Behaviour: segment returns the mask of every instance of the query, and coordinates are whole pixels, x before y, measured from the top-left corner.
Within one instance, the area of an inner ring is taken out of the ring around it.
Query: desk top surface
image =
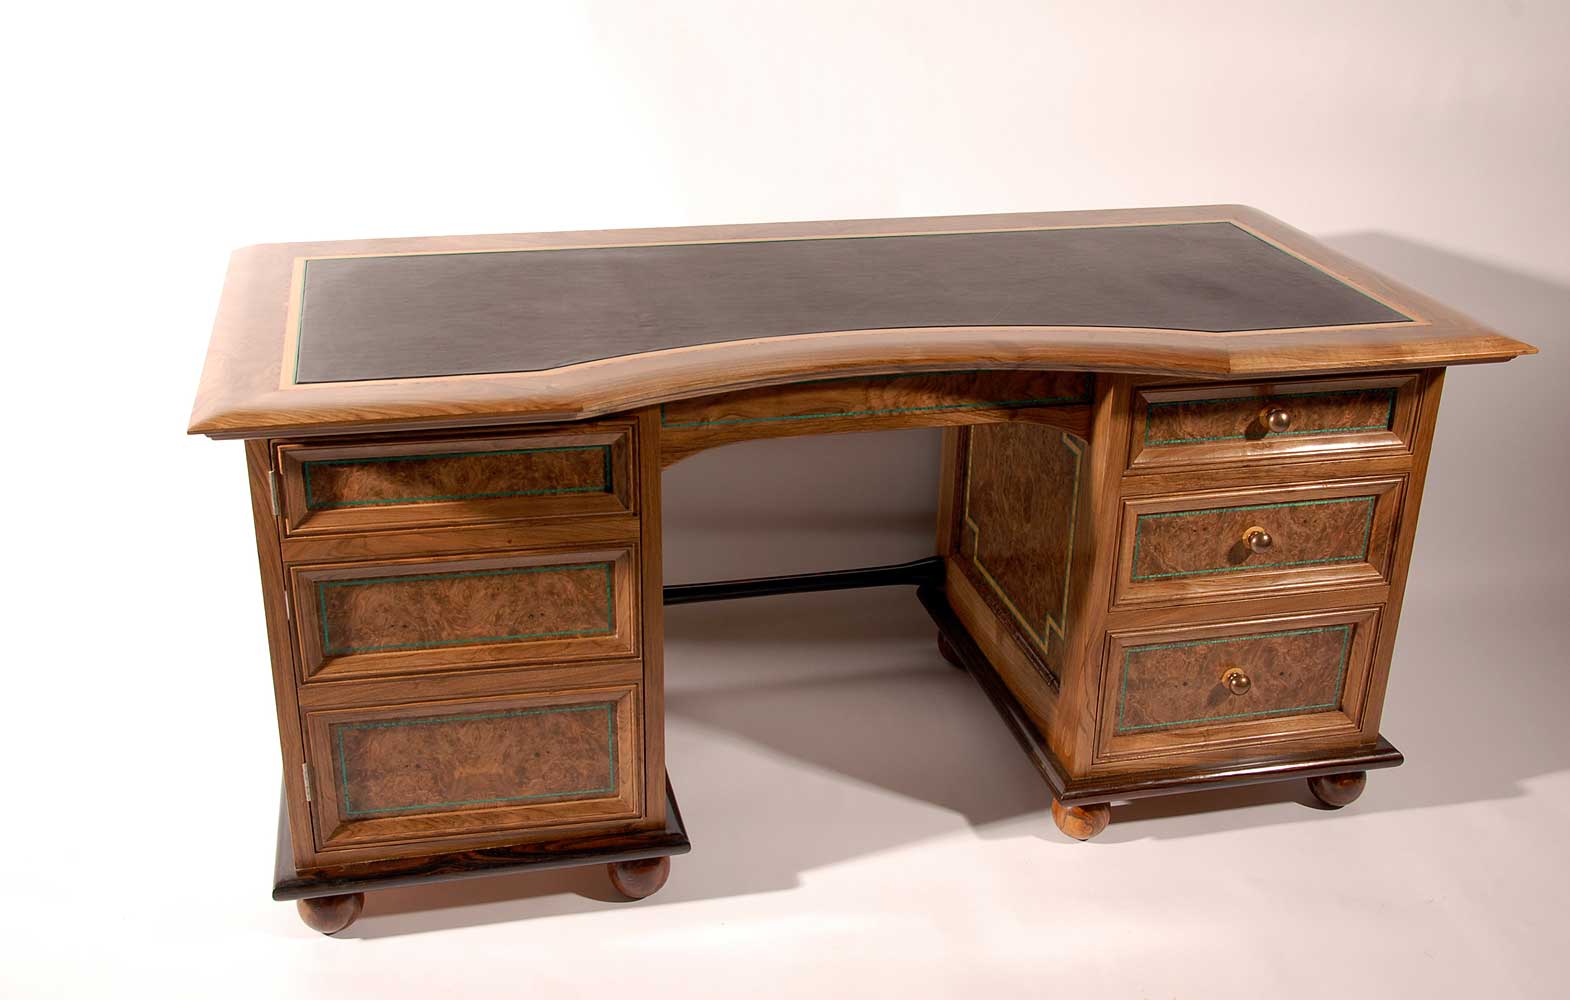
[[[442,423],[575,419],[709,393],[823,377],[995,367],[1125,371],[1202,378],[1234,378],[1503,360],[1534,350],[1371,272],[1268,216],[1239,206],[263,245],[239,250],[232,260],[190,431],[228,437]]]

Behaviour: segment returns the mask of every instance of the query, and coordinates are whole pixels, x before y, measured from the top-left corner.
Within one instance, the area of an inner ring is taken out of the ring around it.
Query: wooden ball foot
[[[1339,809],[1355,801],[1362,793],[1366,785],[1367,771],[1356,771],[1308,778],[1308,786],[1315,797],[1328,808]]]
[[[949,641],[943,634],[939,633],[937,640],[937,645],[940,655],[952,666],[963,671],[965,668],[957,652]]]
[[[332,935],[347,929],[362,913],[364,902],[364,893],[354,893],[302,899],[297,900],[297,908],[301,918],[306,925],[323,934]]]
[[[1080,806],[1063,806],[1058,800],[1053,799],[1051,809],[1053,818],[1057,826],[1063,833],[1077,840],[1086,841],[1100,834],[1107,826],[1110,820],[1110,804],[1102,803]]]
[[[612,863],[607,866],[609,877],[615,889],[629,899],[642,899],[658,891],[667,881],[670,871],[670,860],[668,856],[643,860]]]

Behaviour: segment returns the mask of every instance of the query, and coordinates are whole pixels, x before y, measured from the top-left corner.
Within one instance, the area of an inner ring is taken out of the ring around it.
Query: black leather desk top
[[[589,361],[697,345],[833,331],[935,327],[1111,327],[1214,332],[1274,330],[1401,322],[1408,317],[1228,221],[971,233],[312,259],[305,266],[295,384],[446,375],[538,371]]]

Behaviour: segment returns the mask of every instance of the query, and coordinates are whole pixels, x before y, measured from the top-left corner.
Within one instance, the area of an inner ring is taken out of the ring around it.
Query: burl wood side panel
[[[1333,583],[1384,582],[1400,504],[1401,477],[1372,479],[1174,495],[1125,501],[1125,544],[1117,595],[1118,603],[1211,598],[1222,595]],[[1270,536],[1272,545],[1264,552],[1253,552],[1246,542],[1246,534],[1257,527]]]
[[[1136,389],[1130,466],[1135,472],[1262,457],[1309,458],[1347,453],[1369,455],[1410,453],[1418,394],[1415,374],[1270,383],[1206,385],[1171,388],[1152,386]],[[1272,432],[1265,422],[1266,413],[1278,409],[1288,415],[1289,427]]]
[[[544,661],[568,657],[625,655],[634,651],[633,614],[635,586],[632,547],[582,552],[519,553],[479,558],[388,561],[294,569],[302,658],[307,675],[460,668],[488,663]]]
[[[1067,372],[991,372],[979,371],[824,380],[713,395],[664,404],[659,408],[662,462],[667,465],[703,449],[747,439],[926,426],[947,426],[1008,421],[1044,422],[1081,435],[1088,433],[1088,408],[1093,388],[1093,375]]]
[[[1111,633],[1108,637],[1103,686],[1105,693],[1100,760],[1126,758],[1183,750],[1211,750],[1240,745],[1338,737],[1349,746],[1364,738],[1360,730],[1379,613],[1377,608],[1363,608]],[[1226,684],[1228,673],[1241,670],[1249,685],[1238,694]]]
[[[559,826],[564,823],[629,817],[636,809],[639,775],[635,687],[543,693],[441,703],[420,703],[309,713],[307,720],[316,790],[317,844],[324,847],[469,836],[481,831]]]
[[[1004,620],[1013,622],[1027,640],[1025,644],[1040,660],[1039,666],[1054,682],[1061,677],[1064,663],[1074,542],[1080,511],[1084,440],[1052,428],[1019,424],[972,427],[964,451],[965,470],[959,501],[961,505],[959,563],[964,573]]]
[[[632,509],[630,427],[611,425],[569,432],[485,437],[466,436],[420,437],[390,441],[281,445],[277,453],[284,481],[283,505],[287,533],[293,535],[461,524],[517,518],[624,513]]]

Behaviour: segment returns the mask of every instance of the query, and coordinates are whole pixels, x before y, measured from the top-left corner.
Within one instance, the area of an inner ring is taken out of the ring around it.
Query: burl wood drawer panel
[[[1118,605],[1208,600],[1309,587],[1386,582],[1405,477],[1386,477],[1290,486],[1164,495],[1124,500],[1120,567],[1113,600]]]
[[[467,669],[492,665],[545,663],[635,655],[639,650],[637,622],[638,582],[633,547],[583,551],[499,553],[478,557],[391,560],[291,567],[290,575],[303,680]]]
[[[1391,376],[1246,384],[1228,384],[1178,387],[1150,386],[1135,389],[1130,464],[1131,471],[1160,470],[1265,457],[1302,458],[1409,453],[1415,424],[1417,375]]]
[[[629,512],[634,507],[632,427],[628,424],[598,424],[582,430],[505,435],[432,437],[395,441],[279,445],[276,459],[282,476],[281,508],[286,532],[293,535],[461,524],[511,519]]]
[[[1267,740],[1339,733],[1355,736],[1359,728],[1378,611],[1371,608],[1310,615],[1110,634],[1108,638],[1104,686],[1106,694],[1101,731],[1102,757],[1215,745],[1241,740]]]
[[[312,712],[306,715],[307,761],[313,779],[312,813],[318,850],[445,838],[637,817],[639,807],[638,700],[635,686],[480,698]]]

